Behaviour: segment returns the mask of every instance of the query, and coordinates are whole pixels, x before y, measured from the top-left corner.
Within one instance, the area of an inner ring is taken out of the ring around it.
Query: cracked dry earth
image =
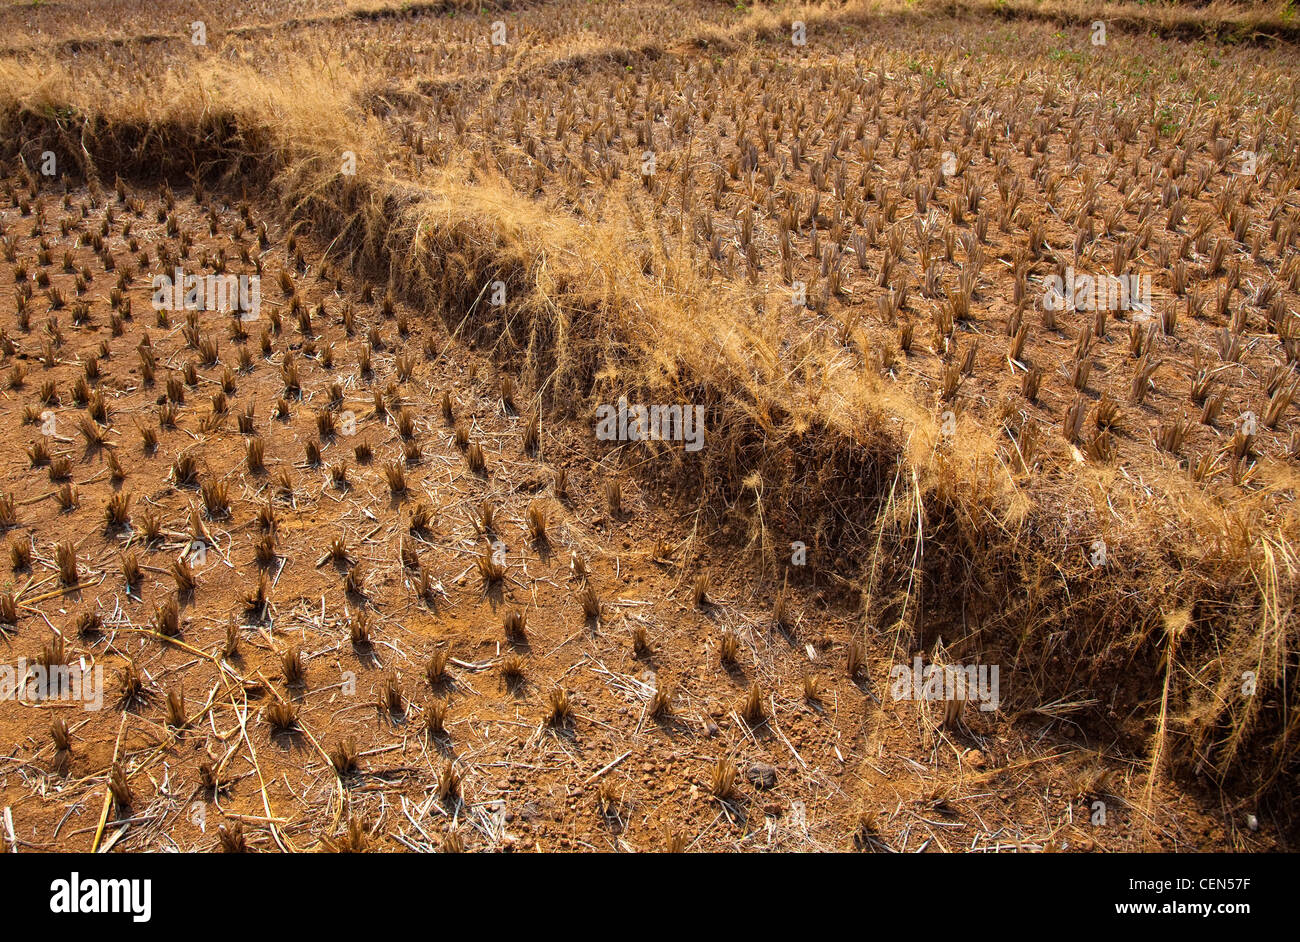
[[[288,234],[253,205],[164,188],[64,192],[10,177],[1,214],[7,259],[0,267],[5,387],[0,409],[8,521],[0,657],[6,665],[65,662],[104,672],[103,708],[16,696],[0,702],[0,788],[5,843],[22,851],[277,850],[1068,850],[1221,845],[1222,826],[1183,793],[1156,791],[1149,815],[1138,810],[1145,772],[1084,743],[1067,715],[964,712],[956,727],[940,727],[941,712],[888,698],[889,642],[860,629],[851,606],[795,577],[783,600],[771,573],[760,579],[739,528],[719,527],[622,467],[632,449],[595,442],[591,426],[537,422],[532,390],[438,321],[325,264],[308,234]],[[175,269],[263,276],[261,315],[249,322],[219,311],[155,311],[150,278]],[[1091,824],[1095,801],[1107,802],[1106,825]]]

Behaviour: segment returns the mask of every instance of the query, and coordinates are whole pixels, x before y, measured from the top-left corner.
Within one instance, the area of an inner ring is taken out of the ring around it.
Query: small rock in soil
[[[766,790],[775,786],[777,779],[776,769],[771,765],[764,763],[752,763],[749,768],[747,774],[749,780],[757,789]]]

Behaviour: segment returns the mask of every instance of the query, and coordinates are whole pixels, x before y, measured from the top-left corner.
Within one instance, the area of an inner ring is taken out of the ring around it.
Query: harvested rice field
[[[1297,485],[1300,481],[1300,32],[1289,4],[874,0],[814,4],[541,0],[496,4],[321,1],[149,5],[55,0],[0,7],[0,529],[0,843],[9,852],[1142,852],[1295,850],[1298,761]]]

